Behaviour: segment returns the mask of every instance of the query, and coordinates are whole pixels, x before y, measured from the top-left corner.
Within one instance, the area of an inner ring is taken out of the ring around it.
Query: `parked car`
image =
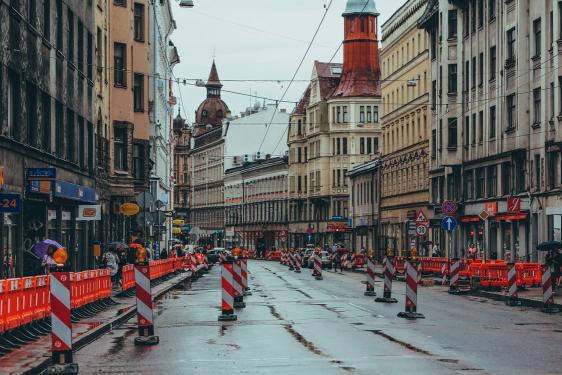
[[[305,248],[302,254],[302,262],[301,267],[308,267],[308,261],[310,257],[314,252],[314,249],[310,248],[307,248],[306,250]]]
[[[213,249],[208,251],[207,254],[207,258],[209,263],[217,263],[219,262],[220,254],[226,250],[223,248],[213,248]]]
[[[329,257],[330,254],[326,251],[322,251],[321,253],[322,265],[323,269],[331,269],[332,267],[332,262]],[[308,260],[308,268],[313,269],[314,267],[313,259],[311,256]]]

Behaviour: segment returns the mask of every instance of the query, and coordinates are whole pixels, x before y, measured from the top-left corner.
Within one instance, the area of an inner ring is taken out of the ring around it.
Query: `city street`
[[[133,319],[75,354],[82,374],[106,373],[179,374],[344,374],[552,374],[559,373],[562,315],[551,316],[534,309],[508,307],[501,303],[478,297],[449,295],[441,287],[424,287],[419,290],[419,311],[426,315],[426,320],[409,321],[397,318],[396,314],[403,309],[404,284],[398,281],[394,285],[398,304],[389,305],[374,303],[374,297],[364,297],[364,274],[324,272],[324,280],[318,281],[313,278],[309,269],[297,274],[275,262],[249,261],[250,286],[254,295],[246,297],[247,309],[237,310],[238,322],[218,323],[220,296],[220,267],[216,267],[192,287],[178,288],[165,295],[156,306],[156,334],[160,336],[160,344],[153,347],[135,347],[136,323]],[[377,281],[376,292],[382,294],[381,284]]]

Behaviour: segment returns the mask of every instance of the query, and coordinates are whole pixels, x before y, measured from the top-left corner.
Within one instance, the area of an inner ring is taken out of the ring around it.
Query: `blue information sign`
[[[443,217],[441,224],[442,228],[447,231],[453,231],[456,229],[457,225],[457,221],[454,217],[448,216],[444,218]]]
[[[27,168],[26,171],[26,176],[28,180],[51,180],[56,178],[56,168],[48,167],[50,168]]]
[[[2,193],[0,196],[0,213],[21,213],[22,207],[22,202],[20,194],[6,194]]]

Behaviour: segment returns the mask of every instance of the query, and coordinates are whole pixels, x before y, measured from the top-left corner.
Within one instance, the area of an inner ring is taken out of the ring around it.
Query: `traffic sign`
[[[455,215],[458,209],[457,203],[451,200],[445,200],[442,204],[442,213],[447,216]]]
[[[487,220],[487,218],[491,215],[487,212],[489,211],[483,210],[479,215],[479,216],[483,221]]]
[[[521,198],[519,197],[509,197],[507,200],[507,212],[510,213],[515,213],[519,214],[521,211]]]
[[[443,219],[441,223],[442,228],[447,231],[451,231],[451,232],[455,230],[457,226],[457,220],[453,217],[448,216],[444,218]]]
[[[416,226],[416,234],[421,237],[425,237],[426,236],[428,231],[428,226],[426,225],[420,224]]]
[[[428,221],[427,217],[426,216],[421,209],[418,213],[418,214],[415,221],[417,224],[422,223],[427,223]]]
[[[416,225],[414,221],[409,220],[407,223],[408,229],[408,234],[411,235],[415,235],[416,233]]]

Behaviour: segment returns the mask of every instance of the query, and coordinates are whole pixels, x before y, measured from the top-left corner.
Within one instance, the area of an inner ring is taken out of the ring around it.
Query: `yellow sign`
[[[120,206],[120,211],[122,215],[127,216],[133,216],[137,215],[140,211],[140,207],[135,203],[129,202],[130,203],[125,203]]]
[[[172,230],[172,234],[176,235],[181,234],[181,228],[177,227],[173,227]]]
[[[183,226],[185,223],[185,221],[181,219],[177,219],[173,220],[173,225],[179,226]]]
[[[5,182],[4,177],[4,167],[2,166],[0,166],[0,185],[4,185]]]
[[[93,247],[93,256],[97,257],[101,256],[101,246],[98,244],[94,244]]]

